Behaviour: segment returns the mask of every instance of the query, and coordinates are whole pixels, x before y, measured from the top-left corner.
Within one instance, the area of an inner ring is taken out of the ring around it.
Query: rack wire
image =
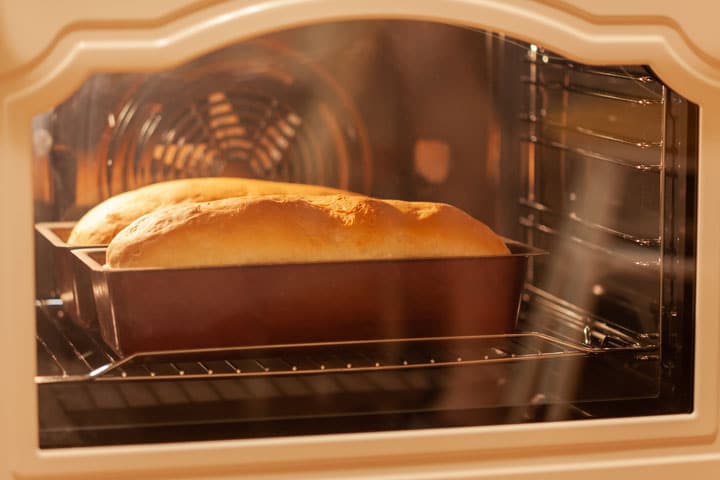
[[[589,65],[579,64],[571,61],[564,57],[543,51],[533,59],[529,56],[524,60],[528,63],[541,64],[548,68],[553,68],[563,71],[569,69],[578,72],[601,76],[634,81],[640,84],[659,84],[656,78],[644,72],[633,71],[624,66],[614,67],[605,67],[601,68]],[[538,47],[534,46],[536,51],[540,51]],[[532,51],[533,44],[529,47]]]
[[[635,235],[618,230],[583,218],[575,212],[568,212],[565,218],[585,228],[593,230],[622,240],[627,241],[642,247],[648,247],[655,248],[659,247],[661,240],[660,236],[648,237]],[[538,201],[532,201],[522,196],[518,201],[523,206],[538,212],[558,215],[551,208]],[[552,228],[537,223],[532,219],[525,217],[520,220],[521,224],[527,227],[535,228],[546,233],[557,234]]]
[[[651,98],[644,96],[625,94],[599,89],[588,88],[586,87],[564,85],[559,82],[543,82],[535,80],[533,81],[525,79],[524,82],[534,85],[541,88],[552,90],[562,90],[573,93],[583,95],[616,101],[630,103],[643,106],[658,105],[663,103],[663,98]],[[585,73],[590,73],[594,75],[598,74],[598,71],[591,71],[585,70]]]
[[[595,129],[579,125],[571,126],[566,125],[546,119],[540,119],[535,115],[529,113],[521,115],[521,119],[528,122],[537,123],[541,122],[546,127],[550,127],[559,130],[571,131],[588,137],[638,148],[643,150],[650,149],[658,149],[663,147],[663,142],[660,140],[650,140],[643,138],[624,137],[599,131]],[[555,148],[563,150],[572,150],[584,156],[597,159],[611,162],[619,165],[631,167],[643,171],[651,171],[655,172],[660,171],[661,167],[660,163],[654,163],[646,164],[638,162],[605,155],[599,152],[594,151],[568,145],[561,142],[553,142],[547,141],[542,144]],[[536,136],[522,138],[525,142],[543,143],[542,139]]]
[[[520,224],[525,227],[566,242],[580,246],[592,253],[611,256],[621,260],[626,264],[645,269],[655,271],[659,270],[661,263],[658,253],[651,250],[644,251],[642,255],[632,256],[612,248],[557,229],[538,221],[531,216],[520,217]],[[568,215],[569,219],[604,233],[607,233],[625,240],[630,240],[643,247],[657,245],[661,239],[635,237],[624,233],[615,231],[608,227],[583,221],[572,213]]]

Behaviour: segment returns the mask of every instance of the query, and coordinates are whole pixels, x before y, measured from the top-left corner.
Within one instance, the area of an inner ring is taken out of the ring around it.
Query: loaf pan
[[[75,323],[83,327],[89,327],[96,323],[97,316],[92,289],[89,272],[86,268],[79,268],[79,259],[70,253],[73,249],[96,248],[101,245],[70,245],[66,242],[76,222],[46,222],[35,224],[37,250],[36,263],[37,293],[38,297],[59,297],[63,303],[63,309],[72,319]]]
[[[72,251],[91,274],[101,334],[105,342],[121,356],[144,352],[257,345],[297,344],[354,340],[496,334],[512,332],[515,326],[528,257],[542,252],[517,243],[508,243],[512,254],[501,256],[390,260],[162,269],[110,269],[105,267],[105,248]]]

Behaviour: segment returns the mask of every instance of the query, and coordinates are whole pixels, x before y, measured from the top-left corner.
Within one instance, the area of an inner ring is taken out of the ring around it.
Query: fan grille
[[[345,94],[314,65],[293,53],[257,41],[227,48],[170,71],[149,76],[117,110],[106,147],[102,187],[107,196],[154,182],[179,178],[224,175],[331,185],[362,190],[370,173],[364,170],[369,164],[367,142],[359,117]]]

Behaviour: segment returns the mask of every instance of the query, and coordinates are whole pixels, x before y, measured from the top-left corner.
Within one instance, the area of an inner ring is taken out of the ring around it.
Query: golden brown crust
[[[165,268],[199,266],[336,261],[372,259],[472,256],[508,254],[508,249],[500,238],[485,225],[464,212],[448,204],[386,200],[350,195],[333,195],[307,196],[286,195],[234,198],[204,203],[178,205],[162,209],[139,218],[116,236],[107,249],[107,263],[112,268]]]
[[[337,194],[345,191],[328,187],[240,178],[229,178],[218,177],[210,178],[183,179],[157,183],[111,197],[96,206],[88,212],[77,222],[70,235],[67,243],[71,245],[107,245],[117,233],[136,219],[159,208],[180,203],[210,201],[239,196],[269,194]]]

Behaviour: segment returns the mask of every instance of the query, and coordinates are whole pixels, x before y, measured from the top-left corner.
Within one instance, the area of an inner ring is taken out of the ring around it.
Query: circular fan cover
[[[148,76],[116,110],[111,132],[100,153],[104,156],[103,189],[105,195],[111,195],[157,181],[188,177],[226,175],[330,185],[366,192],[370,178],[367,139],[358,115],[349,98],[323,69],[284,47],[259,40],[226,48],[170,71]]]

